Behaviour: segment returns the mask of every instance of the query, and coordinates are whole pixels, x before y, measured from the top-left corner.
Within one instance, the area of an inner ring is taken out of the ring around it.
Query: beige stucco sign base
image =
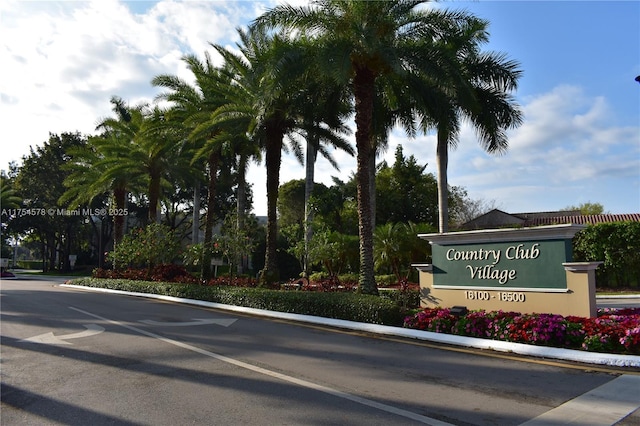
[[[545,242],[565,238],[569,243],[574,234],[584,227],[575,225],[556,226],[547,227],[475,231],[444,234],[424,234],[418,236],[433,245],[437,244],[446,249],[447,258],[434,259],[434,263],[438,262],[441,264],[413,264],[419,271],[421,306],[426,308],[463,306],[470,310],[501,311],[511,311],[525,313],[544,313],[568,316],[597,317],[595,269],[603,262],[572,262],[567,259],[558,259],[556,266],[563,269],[567,284],[561,288],[530,288],[514,286],[502,288],[494,285],[478,285],[478,280],[465,282],[456,281],[455,286],[434,284],[434,279],[439,267],[441,270],[451,257],[452,249],[461,241],[466,244],[480,244],[502,242],[520,244],[524,241],[541,241],[543,251]],[[496,266],[505,262],[501,260]]]

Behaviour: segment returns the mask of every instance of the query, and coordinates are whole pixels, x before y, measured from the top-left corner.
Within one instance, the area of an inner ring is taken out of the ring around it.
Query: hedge
[[[124,279],[83,278],[73,280],[71,284],[133,292],[158,294],[246,307],[353,321],[397,326],[402,324],[406,313],[397,303],[392,300],[375,296],[352,293],[285,291],[256,288],[219,286],[203,286],[196,284],[124,280]]]

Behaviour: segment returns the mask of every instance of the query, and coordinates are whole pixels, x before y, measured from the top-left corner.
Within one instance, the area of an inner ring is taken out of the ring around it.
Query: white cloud
[[[132,12],[128,5],[116,0],[97,0],[88,2],[3,2],[0,30],[0,61],[3,65],[3,78],[0,82],[1,113],[4,121],[4,137],[13,142],[3,146],[3,163],[18,160],[28,152],[28,146],[44,143],[50,132],[59,133],[78,130],[83,133],[93,133],[96,121],[110,114],[109,99],[116,94],[133,105],[143,101],[150,102],[159,90],[151,87],[150,80],[157,74],[174,74],[186,79],[192,78],[180,58],[189,52],[202,56],[206,50],[214,51],[208,42],[229,43],[237,38],[236,26],[251,16],[256,5],[252,2],[181,2],[169,0],[156,3],[142,13]]]

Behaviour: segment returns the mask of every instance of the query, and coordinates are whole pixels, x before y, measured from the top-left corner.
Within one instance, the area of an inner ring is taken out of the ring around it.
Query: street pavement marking
[[[20,342],[25,342],[47,344],[68,345],[72,345],[65,340],[87,337],[102,333],[105,329],[104,328],[94,324],[84,324],[84,327],[88,330],[64,335],[59,335],[57,336],[50,332],[20,340]]]
[[[167,322],[152,320],[140,320],[139,322],[149,325],[158,326],[172,327],[177,326],[193,326],[213,324],[222,325],[220,326],[228,327],[232,324],[238,320],[235,319],[193,319],[193,321],[177,322]]]
[[[275,378],[291,383],[328,394],[393,414],[414,420],[421,423],[434,426],[452,426],[451,424],[395,407],[351,394],[335,389],[291,376],[276,372],[218,354],[178,341],[161,336],[156,334],[115,320],[111,320],[101,316],[73,307],[68,307],[71,309],[81,313],[128,329],[136,332],[191,351],[246,369]]]
[[[630,375],[623,375],[611,381],[561,405],[537,417],[522,424],[521,426],[551,426],[568,425],[591,426],[612,426],[636,410],[640,407],[640,376]]]

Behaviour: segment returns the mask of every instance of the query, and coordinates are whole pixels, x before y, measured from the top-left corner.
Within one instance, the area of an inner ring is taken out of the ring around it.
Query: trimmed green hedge
[[[387,298],[353,293],[286,291],[253,288],[217,286],[203,286],[195,284],[189,284],[112,279],[82,278],[71,281],[71,284],[125,291],[157,294],[267,310],[317,316],[368,323],[398,326],[402,326],[404,317],[403,309],[395,302]]]

